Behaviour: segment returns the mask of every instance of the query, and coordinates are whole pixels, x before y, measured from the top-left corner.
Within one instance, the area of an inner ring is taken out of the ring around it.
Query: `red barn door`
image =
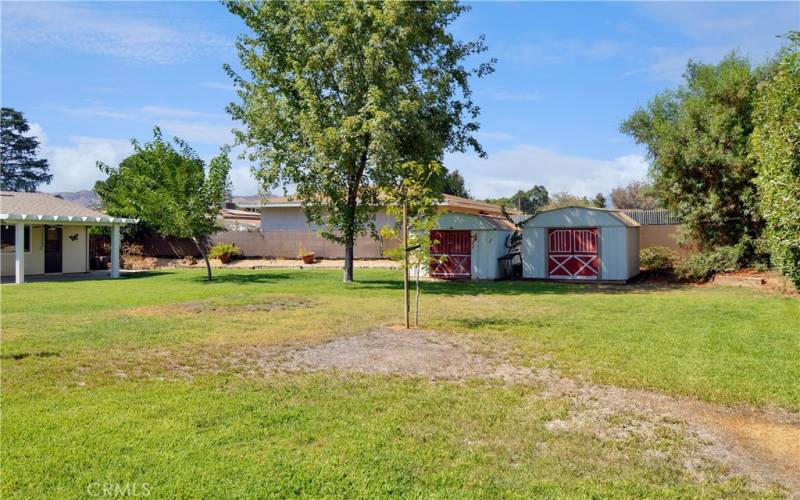
[[[471,275],[471,232],[467,230],[450,230],[440,231],[431,231],[431,255],[435,260],[431,261],[430,272],[430,277],[449,279],[469,279]]]
[[[548,272],[550,278],[565,279],[597,279],[599,275],[600,263],[598,253],[598,228],[559,229],[551,228],[548,231]]]

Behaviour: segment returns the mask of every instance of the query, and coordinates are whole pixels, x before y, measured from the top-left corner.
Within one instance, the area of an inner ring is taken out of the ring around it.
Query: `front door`
[[[45,273],[62,273],[62,228],[55,226],[44,226],[44,245],[45,267]]]
[[[577,279],[590,280],[599,278],[600,263],[598,252],[598,228],[590,228],[562,229],[550,228],[548,232],[548,272],[550,278],[561,279]]]
[[[430,263],[430,277],[449,279],[471,279],[471,232],[467,230],[445,230],[443,231],[431,231],[431,256],[434,260]]]

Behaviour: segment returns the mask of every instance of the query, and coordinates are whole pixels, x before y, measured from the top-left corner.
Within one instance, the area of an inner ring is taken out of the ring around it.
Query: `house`
[[[300,246],[322,258],[344,258],[344,246],[321,237],[318,232],[322,227],[308,222],[301,202],[288,197],[271,197],[257,203],[244,203],[237,205],[243,209],[260,211],[261,233],[247,236],[254,242],[247,241],[245,245],[249,248],[245,255],[252,255],[295,258]],[[503,211],[499,206],[474,200],[444,194],[440,207],[443,212],[487,216],[497,218],[502,217]],[[397,246],[397,241],[376,240],[367,234],[356,238],[354,253],[356,258],[383,258],[384,251]],[[375,215],[375,224],[376,228],[395,224],[395,219],[387,214],[385,208],[380,208]],[[508,209],[509,214],[518,214],[518,210]],[[227,235],[229,239],[237,235]]]
[[[241,210],[231,207],[222,208],[218,219],[221,225],[227,231],[255,231],[259,230],[261,223],[261,217],[259,213],[253,211]]]
[[[565,207],[540,212],[523,223],[522,250],[523,278],[558,280],[582,280],[616,282],[625,282],[639,273],[639,236],[640,224],[620,210],[580,207]]]
[[[429,272],[429,277],[446,279],[496,280],[505,277],[503,266],[500,260],[511,252],[510,243],[511,237],[516,230],[515,225],[504,217],[471,213],[449,212],[440,216],[436,230],[431,231],[431,255],[433,259]]]
[[[15,276],[16,283],[24,283],[24,276],[50,274],[83,273],[90,270],[89,249],[89,231],[91,227],[104,226],[111,227],[111,277],[119,277],[120,225],[135,223],[136,219],[116,218],[45,193],[4,192],[0,194],[0,247],[0,268],[3,276]]]

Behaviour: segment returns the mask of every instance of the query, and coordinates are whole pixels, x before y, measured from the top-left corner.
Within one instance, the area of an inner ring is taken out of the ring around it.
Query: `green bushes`
[[[232,243],[218,243],[213,246],[209,252],[209,257],[218,259],[224,263],[228,262],[235,257],[241,255],[241,250]]]
[[[678,259],[677,253],[667,247],[659,246],[653,246],[641,250],[640,255],[640,266],[643,270],[647,271],[665,273],[673,270]]]
[[[689,256],[682,261],[675,269],[676,276],[682,279],[693,280],[700,280],[705,281],[711,278],[714,274],[722,272],[733,272],[740,268],[739,263],[741,252],[741,248],[737,246],[724,246],[716,249],[703,252]]]

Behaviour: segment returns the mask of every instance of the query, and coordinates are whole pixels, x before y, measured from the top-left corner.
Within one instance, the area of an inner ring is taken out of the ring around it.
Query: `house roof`
[[[136,223],[136,219],[112,217],[93,209],[44,193],[35,193],[0,191],[0,220],[7,222],[49,222],[102,225]]]
[[[535,216],[531,217],[521,224],[526,225],[537,219],[540,215],[567,210],[576,210],[574,209],[600,212],[608,214],[616,219],[624,225],[630,227],[637,227],[641,225],[638,222],[626,214],[621,210],[617,209],[613,209],[592,207],[588,207],[574,205],[570,206],[547,209],[539,211]]]
[[[453,212],[479,214],[497,216],[501,216],[503,212],[500,206],[493,204],[445,194],[439,206]],[[240,204],[239,207],[250,208],[270,208],[293,207],[302,207],[301,202],[292,197],[276,196],[264,197],[261,202]],[[519,210],[512,208],[507,208],[506,212],[511,215],[522,214]]]

